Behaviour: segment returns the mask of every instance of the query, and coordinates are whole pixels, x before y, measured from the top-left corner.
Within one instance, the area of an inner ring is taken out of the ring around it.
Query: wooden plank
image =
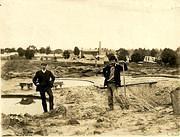
[[[153,82],[147,82],[133,83],[127,84],[125,85],[126,87],[139,85],[148,84],[149,84],[150,88],[152,85],[152,84],[156,84],[158,82],[155,81]],[[98,88],[104,89],[108,88],[106,87],[100,87]],[[121,85],[122,88],[124,85]]]

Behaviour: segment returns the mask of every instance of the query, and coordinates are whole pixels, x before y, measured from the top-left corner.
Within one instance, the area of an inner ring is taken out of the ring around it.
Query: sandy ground
[[[157,84],[150,88],[148,85],[144,86],[135,86],[127,88],[127,93],[128,99],[130,103],[130,110],[122,110],[120,107],[119,102],[115,100],[115,111],[107,111],[107,100],[106,89],[100,89],[96,87],[92,86],[87,87],[65,88],[54,91],[55,101],[56,108],[51,112],[43,114],[33,115],[26,114],[24,115],[8,115],[2,114],[2,121],[3,135],[19,135],[23,136],[40,135],[57,135],[55,136],[64,135],[132,135],[180,135],[180,117],[173,114],[170,97],[169,93],[174,90],[179,86],[179,80],[173,80],[159,81]],[[122,92],[122,89],[119,89],[119,92]],[[24,93],[28,93],[25,90]],[[10,92],[6,92],[7,95]]]
[[[159,82],[151,87],[148,85],[143,85],[127,87],[127,96],[130,106],[129,110],[123,109],[122,111],[119,100],[114,100],[115,106],[115,110],[111,111],[107,111],[108,106],[107,103],[107,98],[106,89],[101,89],[96,86],[103,86],[103,78],[94,76],[92,77],[86,77],[82,78],[96,82],[95,86],[87,86],[69,87],[62,88],[54,91],[55,105],[55,109],[51,112],[33,115],[27,114],[1,114],[2,119],[1,123],[2,127],[2,136],[32,136],[36,135],[40,136],[83,135],[107,135],[105,136],[115,135],[180,135],[180,116],[174,115],[171,102],[170,93],[172,91],[179,87],[179,79],[156,77],[157,78],[149,77],[142,77],[138,78],[126,77],[126,83],[135,83],[149,81],[157,81]],[[6,81],[2,81],[2,87],[1,94],[28,94],[39,95],[34,89],[30,90],[21,90],[17,83],[24,81],[31,81],[31,79],[25,78],[17,78]],[[123,88],[118,88],[118,95],[124,94],[123,92]]]

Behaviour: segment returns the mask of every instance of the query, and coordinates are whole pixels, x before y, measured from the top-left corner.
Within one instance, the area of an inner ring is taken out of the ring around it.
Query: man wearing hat
[[[44,112],[45,112],[49,111],[47,109],[46,97],[45,93],[47,93],[49,96],[49,107],[51,111],[53,108],[53,94],[51,89],[53,86],[53,82],[54,84],[55,77],[52,72],[46,69],[47,65],[46,63],[41,63],[41,67],[42,69],[36,72],[36,73],[33,79],[33,83],[34,83],[36,87],[36,91],[39,91],[40,93],[41,98],[42,100],[42,104]]]
[[[125,71],[128,70],[127,65],[123,60],[122,64],[123,65],[121,65],[118,63],[117,62],[117,58],[113,55],[109,57],[109,62],[103,69],[103,74],[105,78],[104,82],[104,86],[107,86],[108,91],[107,89],[108,101],[109,109],[107,110],[111,110],[110,111],[114,109],[113,96],[115,95],[116,100],[120,103],[121,108],[124,109],[124,107],[122,103],[121,98],[118,97],[117,92],[118,92],[117,89],[119,87],[121,87],[120,72],[124,71],[123,70],[123,66],[121,66],[124,65],[124,69]],[[127,108],[127,105],[126,106]]]

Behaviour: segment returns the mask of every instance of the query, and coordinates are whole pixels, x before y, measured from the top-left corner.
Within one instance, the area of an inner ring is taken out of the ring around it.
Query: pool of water
[[[20,103],[22,99],[23,98],[1,98],[1,112],[5,114],[23,114],[27,113],[32,115],[39,114],[43,113],[41,102],[41,100],[37,99],[33,99],[33,103],[29,104],[30,105],[26,105],[20,104]]]

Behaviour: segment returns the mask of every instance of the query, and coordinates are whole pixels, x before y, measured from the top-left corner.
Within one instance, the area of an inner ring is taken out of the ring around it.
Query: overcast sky
[[[128,49],[131,48],[164,48],[168,47],[174,49],[180,46],[180,0],[0,0],[0,44],[1,48],[12,47],[16,48],[21,47],[25,48],[29,45],[34,45],[37,47],[45,47],[49,46],[53,49],[73,49],[76,45],[80,48],[98,48],[98,41],[102,41],[102,47],[115,49],[124,48]]]

